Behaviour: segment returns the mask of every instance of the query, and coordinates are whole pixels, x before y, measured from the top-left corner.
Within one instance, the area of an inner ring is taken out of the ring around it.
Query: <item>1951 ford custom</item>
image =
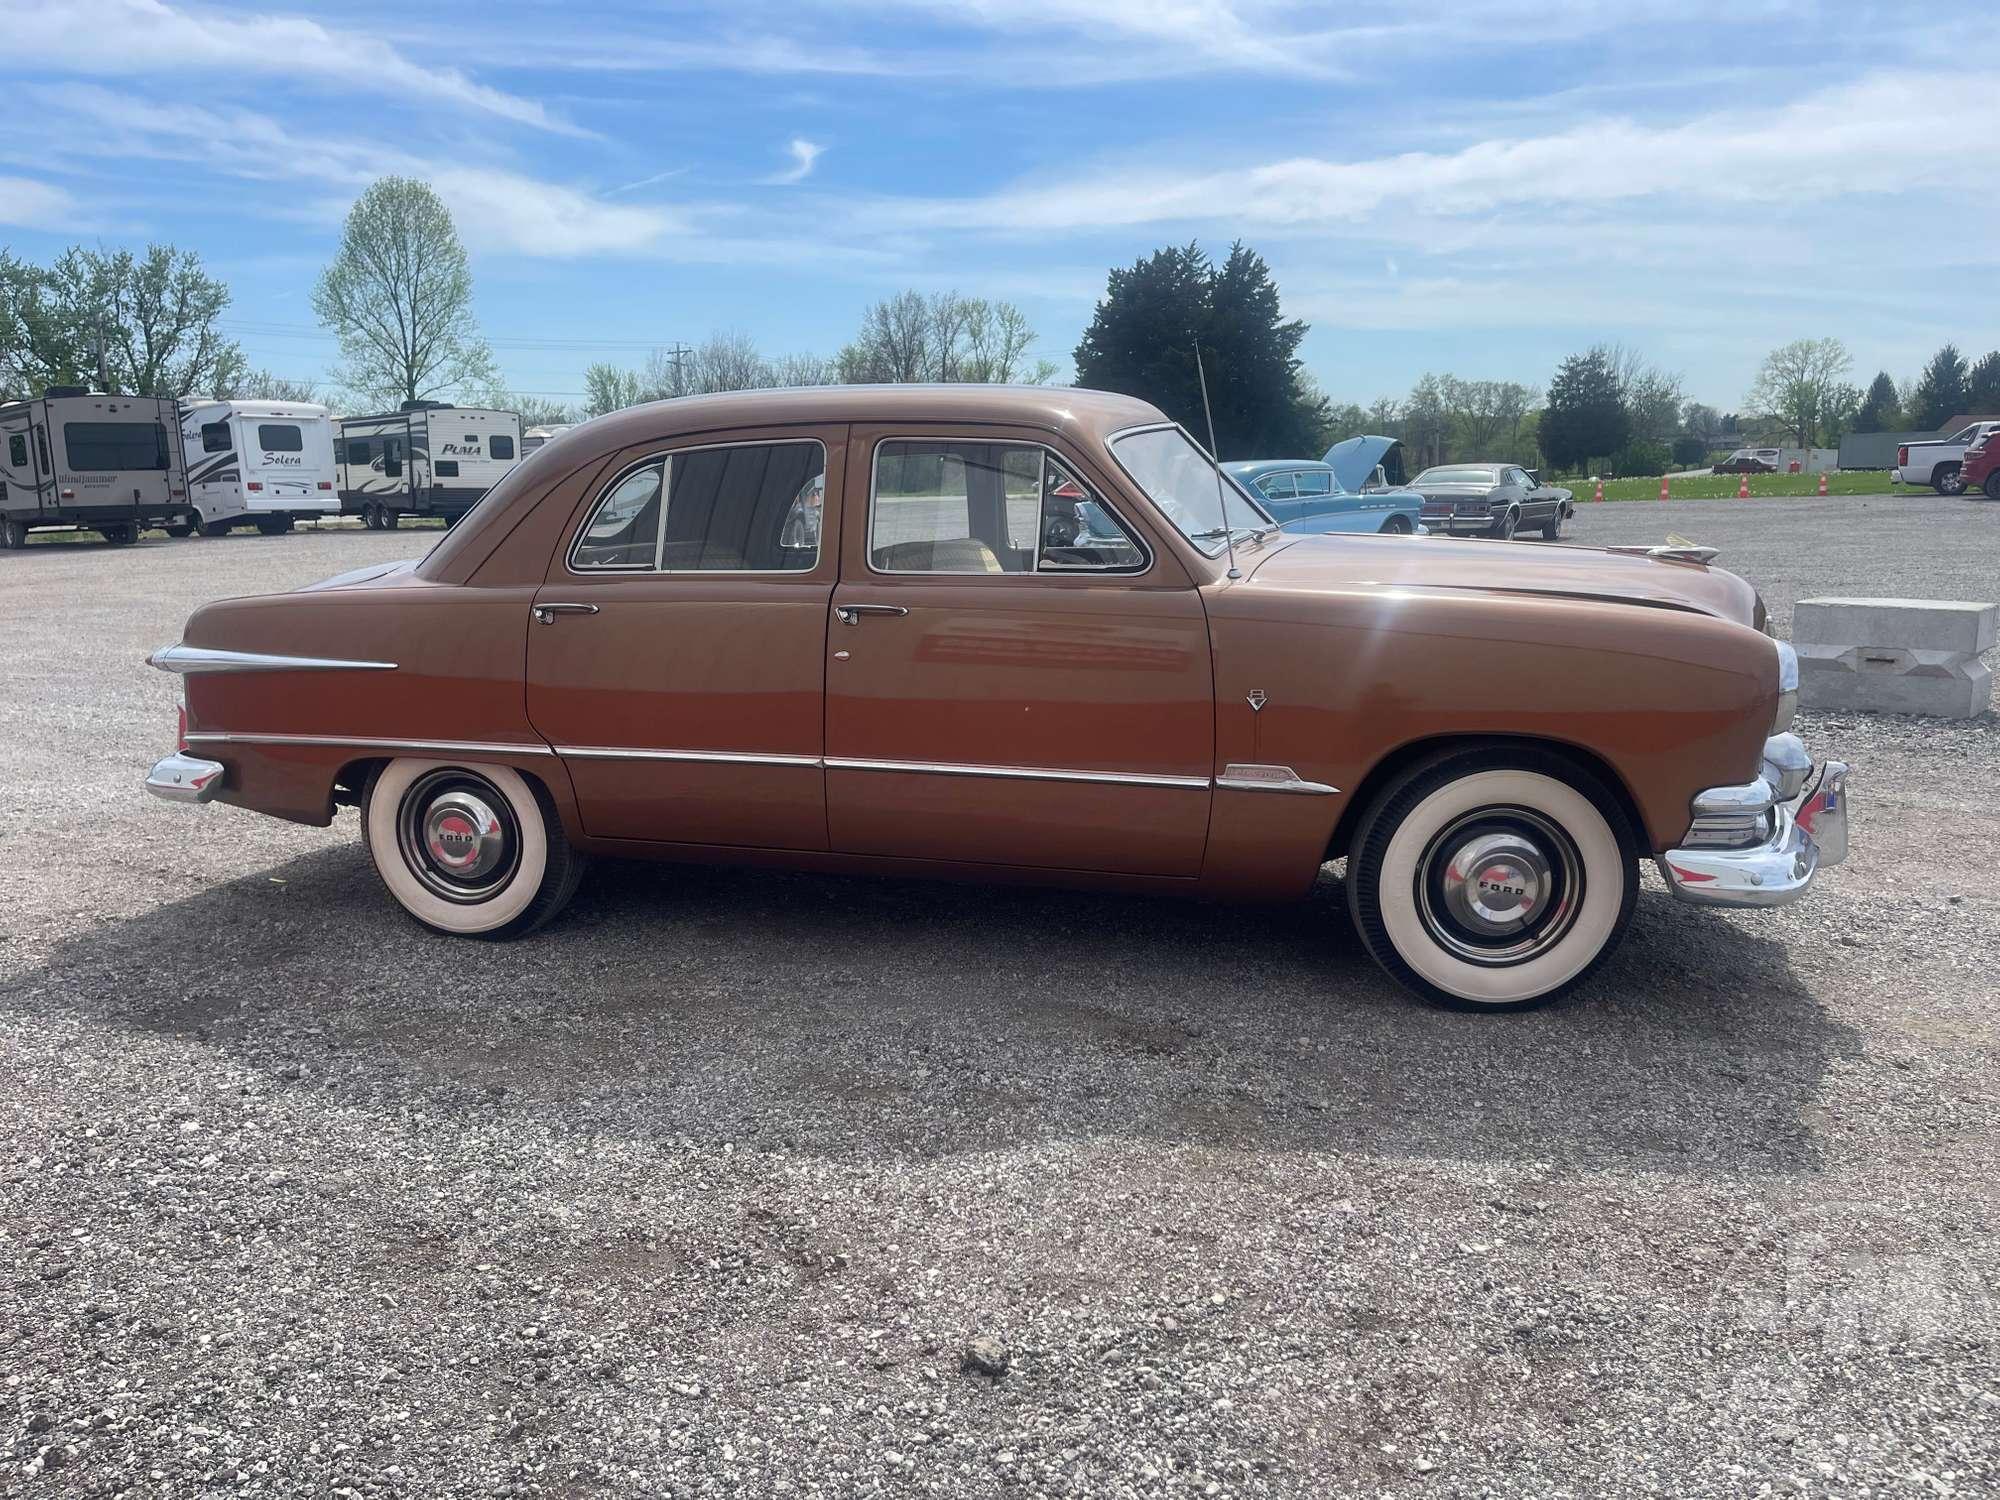
[[[353,804],[381,880],[413,918],[441,932],[491,938],[528,932],[558,913],[592,854],[1073,883],[1268,900],[1304,898],[1326,861],[1346,858],[1346,898],[1362,942],[1390,974],[1421,995],[1470,1008],[1520,1008],[1571,987],[1616,944],[1635,908],[1639,857],[1653,855],[1674,894],[1705,904],[1759,906],[1791,901],[1846,850],[1845,765],[1814,766],[1789,727],[1797,670],[1748,584],[1689,555],[1282,533],[1186,433],[1142,401],[1082,390],[949,386],[741,393],[638,406],[566,432],[521,463],[420,561],[368,567],[296,592],[211,603],[151,662],[185,677],[182,741],[146,783],[167,799],[221,802],[320,826]]]

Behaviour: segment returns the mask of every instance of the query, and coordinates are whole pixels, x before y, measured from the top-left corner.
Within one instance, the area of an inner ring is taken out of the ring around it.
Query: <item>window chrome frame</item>
[[[583,579],[608,575],[698,577],[801,577],[815,572],[827,554],[824,493],[830,478],[827,473],[829,450],[825,441],[815,436],[772,439],[752,439],[698,444],[658,450],[627,465],[601,487],[565,551],[564,569],[569,575]],[[738,448],[805,445],[814,444],[821,454],[822,504],[821,532],[812,564],[805,568],[775,569],[671,569],[664,566],[674,458],[679,455]],[[615,490],[633,474],[655,463],[662,467],[661,511],[652,564],[623,564],[577,567],[575,559],[593,520]]]
[[[1079,466],[1045,441],[943,433],[916,435],[885,435],[875,440],[871,452],[866,516],[863,539],[863,562],[870,574],[886,578],[1047,578],[1070,577],[1095,578],[1136,578],[1151,572],[1156,561],[1152,546],[1116,505],[1078,471]],[[1033,554],[1037,564],[1026,571],[997,573],[883,569],[874,564],[873,527],[878,496],[881,449],[891,443],[957,443],[1037,449],[1043,457],[1038,486]],[[1090,499],[1110,515],[1144,558],[1140,565],[1115,568],[1042,568],[1041,515],[1048,461],[1052,458],[1089,491]]]

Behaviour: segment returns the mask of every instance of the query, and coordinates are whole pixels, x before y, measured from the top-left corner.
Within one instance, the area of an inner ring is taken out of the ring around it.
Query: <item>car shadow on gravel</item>
[[[448,940],[420,930],[391,905],[357,845],[321,851],[73,938],[0,993],[6,1009],[170,1036],[224,1053],[287,1088],[325,1091],[327,1107],[525,1113],[543,1127],[672,1148],[722,1141],[865,1161],[978,1152],[1084,1139],[1135,1138],[1180,1145],[1553,1165],[1619,1162],[1661,1171],[1812,1172],[1819,1160],[1808,1117],[1830,1063],[1859,1053],[1857,1034],[1831,1020],[1756,921],[1688,908],[1648,890],[1623,949],[1584,988],[1543,1011],[1490,1017],[1441,1011],[1407,997],[1362,953],[1331,874],[1306,904],[1231,909],[1170,899],[638,864],[599,864],[564,918],[530,939],[501,944]]]

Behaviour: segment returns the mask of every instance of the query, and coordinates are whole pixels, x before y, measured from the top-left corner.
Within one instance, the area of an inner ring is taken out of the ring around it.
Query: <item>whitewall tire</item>
[[[1634,835],[1618,798],[1585,768],[1551,752],[1491,744],[1455,750],[1419,763],[1393,781],[1363,815],[1350,851],[1347,881],[1349,911],[1368,951],[1392,977],[1424,997],[1463,1009],[1516,1010],[1543,1003],[1574,985],[1615,948],[1629,922],[1639,887]]]
[[[570,848],[552,805],[518,771],[499,765],[471,765],[411,758],[388,762],[370,781],[362,805],[363,841],[385,886],[409,915],[433,930],[463,936],[498,938],[522,935],[550,920],[567,903],[582,873],[583,859]]]

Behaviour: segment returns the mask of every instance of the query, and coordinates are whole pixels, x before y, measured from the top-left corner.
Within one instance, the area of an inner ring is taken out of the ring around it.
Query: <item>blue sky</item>
[[[0,0],[9,71],[8,129],[0,135],[0,242],[39,258],[74,240],[118,245],[160,238],[196,249],[235,289],[229,326],[254,363],[293,377],[323,377],[335,353],[308,303],[348,202],[372,177],[396,170],[430,179],[452,206],[474,258],[479,314],[511,388],[566,399],[596,358],[639,364],[649,349],[724,329],[747,331],[767,354],[835,351],[869,302],[908,286],[1008,298],[1025,308],[1063,374],[1110,266],[1193,237],[1220,255],[1239,236],[1270,260],[1290,313],[1312,323],[1305,362],[1328,394],[1353,401],[1404,392],[1425,370],[1542,384],[1563,354],[1618,339],[1684,375],[1689,396],[1735,408],[1769,347],[1803,336],[1843,338],[1863,383],[1879,366],[1906,378],[1946,339],[1972,354],[2000,344],[1995,211],[1984,148],[2000,137],[2000,93],[1976,70],[1995,33],[1986,5],[1848,6],[1696,0],[1369,0],[1335,7],[1236,0],[822,0],[768,3],[202,6],[171,0]]]

